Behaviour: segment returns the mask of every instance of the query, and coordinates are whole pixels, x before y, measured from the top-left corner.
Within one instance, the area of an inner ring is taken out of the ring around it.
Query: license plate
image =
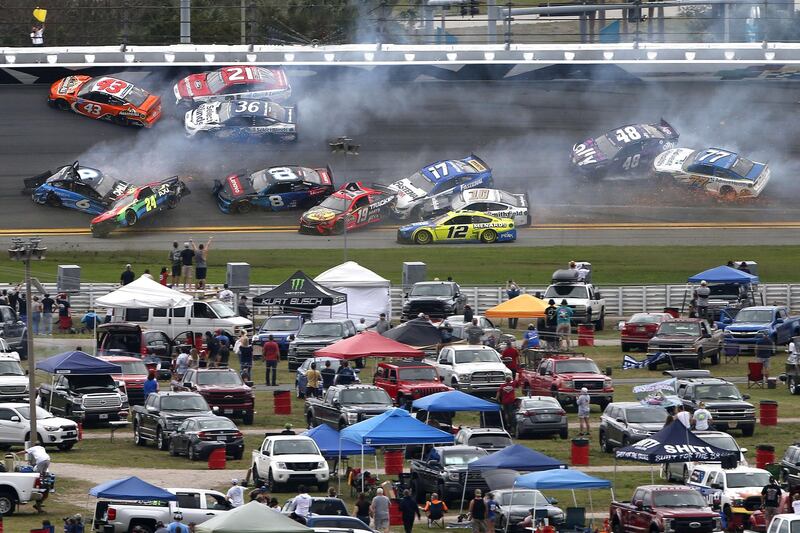
[[[727,425],[728,428],[733,429],[737,427],[737,422],[728,422]]]
[[[233,413],[233,409],[224,409],[224,414],[231,414]]]
[[[107,414],[100,414],[99,417],[99,419],[103,420],[108,419],[109,415]]]
[[[75,432],[67,432],[62,436],[67,437],[71,437],[75,436]]]

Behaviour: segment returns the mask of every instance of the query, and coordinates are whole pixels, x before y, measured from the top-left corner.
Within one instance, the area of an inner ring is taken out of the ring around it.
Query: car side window
[[[484,216],[473,216],[472,219],[472,223],[475,224],[482,224],[491,223],[492,219],[489,218]]]
[[[105,104],[110,103],[110,96],[106,94],[98,92],[90,92],[86,97],[87,100],[98,103]]]
[[[690,482],[700,484],[702,483],[704,474],[705,472],[701,470],[695,469],[691,472],[689,479]]]
[[[194,381],[194,371],[192,370],[188,370],[185,375],[184,378],[184,382],[187,383],[193,383]]]
[[[177,503],[180,508],[187,509],[200,509],[201,507],[200,493],[181,492],[177,492],[176,495],[177,499]]]
[[[206,508],[216,510],[227,510],[228,506],[225,499],[217,495],[210,493],[206,493],[205,496]]]
[[[0,420],[9,421],[11,421],[12,416],[17,416],[15,412],[13,411],[14,410],[2,408],[4,409],[0,409]]]
[[[394,369],[390,369],[388,375],[388,376],[390,380],[392,379],[396,380],[397,378],[397,371]]]
[[[155,395],[149,395],[147,399],[145,405],[147,408],[151,407],[155,407],[156,405],[157,396]]]
[[[504,211],[509,209],[510,207],[502,204],[494,203],[488,203],[487,206],[486,210],[489,211]]]
[[[783,521],[783,520],[779,518],[775,518],[770,525],[768,532],[769,533],[778,533],[778,529]]]
[[[636,502],[643,501],[645,491],[642,489],[637,489],[634,493],[632,500],[632,501],[635,505]]]
[[[781,519],[777,532],[778,533],[789,533],[789,521],[784,519]]]
[[[643,500],[643,505],[646,507],[653,507],[653,502],[652,493],[648,492],[645,492]]]

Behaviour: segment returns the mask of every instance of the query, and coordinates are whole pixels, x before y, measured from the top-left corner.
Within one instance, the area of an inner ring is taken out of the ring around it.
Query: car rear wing
[[[53,173],[49,170],[40,174],[30,178],[24,179],[24,188],[22,191],[23,194],[30,194],[37,188],[46,182],[46,181]]]
[[[162,180],[157,184],[162,185],[166,184],[172,187],[175,187],[175,193],[180,196],[184,196],[191,193],[185,181],[181,179],[177,175]]]
[[[662,117],[660,120],[659,125],[663,127],[669,128],[674,134],[674,135],[676,139],[679,135],[679,134],[675,128]]]

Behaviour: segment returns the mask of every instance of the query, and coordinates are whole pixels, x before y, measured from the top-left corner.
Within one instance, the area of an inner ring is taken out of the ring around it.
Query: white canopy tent
[[[133,281],[95,300],[95,306],[117,308],[165,308],[184,307],[192,304],[193,296],[166,287],[144,275]]]
[[[338,292],[347,294],[347,304],[340,304],[328,309],[316,308],[313,313],[313,318],[317,319],[330,318],[350,318],[357,322],[363,317],[368,325],[378,320],[380,313],[386,313],[387,317],[391,317],[391,285],[389,281],[355,262],[347,261],[320,274],[313,280],[322,285]]]

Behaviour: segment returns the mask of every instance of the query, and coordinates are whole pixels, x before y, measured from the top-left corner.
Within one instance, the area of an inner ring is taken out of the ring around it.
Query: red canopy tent
[[[327,347],[316,350],[315,355],[322,357],[332,357],[350,360],[373,356],[378,357],[421,358],[426,354],[420,350],[386,337],[374,331],[364,331],[354,336],[335,342]]]

